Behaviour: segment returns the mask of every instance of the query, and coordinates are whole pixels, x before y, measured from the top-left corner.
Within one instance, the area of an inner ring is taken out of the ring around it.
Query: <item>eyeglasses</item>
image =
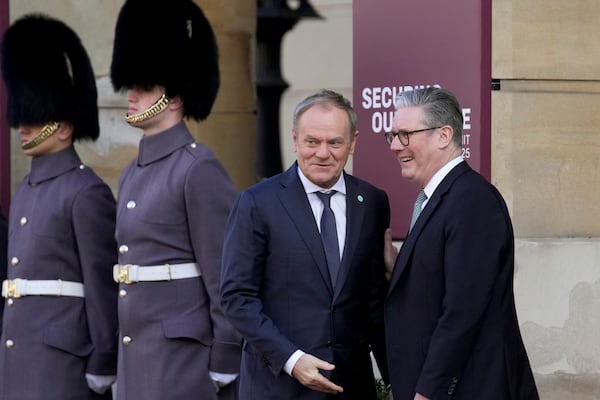
[[[409,146],[409,139],[410,135],[431,130],[433,130],[443,127],[439,126],[437,127],[433,127],[410,131],[390,131],[385,133],[385,137],[388,144],[391,145],[395,137],[399,137],[400,143],[404,146]]]

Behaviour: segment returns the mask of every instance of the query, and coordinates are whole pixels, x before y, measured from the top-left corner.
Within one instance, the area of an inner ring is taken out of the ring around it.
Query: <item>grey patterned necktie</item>
[[[316,192],[315,193],[323,203],[324,207],[320,222],[321,237],[325,252],[331,281],[335,287],[335,284],[340,264],[340,258],[338,238],[335,217],[334,213],[330,206],[330,202],[331,196],[337,191],[331,191],[330,193]]]
[[[419,216],[421,212],[423,203],[428,198],[423,190],[421,190],[418,195],[414,205],[409,232],[411,231]]]

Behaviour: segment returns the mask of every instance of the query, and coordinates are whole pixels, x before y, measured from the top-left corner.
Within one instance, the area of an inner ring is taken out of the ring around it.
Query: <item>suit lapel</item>
[[[344,173],[346,188],[346,231],[344,248],[337,280],[334,290],[334,300],[339,294],[347,278],[354,256],[354,252],[358,245],[357,241],[364,217],[365,209],[363,202],[365,201],[364,196],[359,190],[356,180]]]
[[[397,258],[395,264],[390,283],[390,293],[406,268],[409,260],[414,248],[416,241],[420,234],[426,226],[429,220],[438,208],[444,197],[458,177],[464,173],[471,170],[470,166],[465,162],[461,162],[449,172],[436,189],[420,215],[416,223],[401,247]]]
[[[321,239],[305,190],[301,183],[296,170],[298,164],[294,164],[285,172],[282,178],[282,190],[277,194],[284,208],[294,223],[300,235],[303,239],[313,258],[331,294],[333,294],[333,290]]]

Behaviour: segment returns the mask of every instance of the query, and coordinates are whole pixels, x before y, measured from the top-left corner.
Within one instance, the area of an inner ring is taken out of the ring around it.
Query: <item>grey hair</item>
[[[447,90],[435,87],[427,87],[404,92],[398,95],[395,100],[396,108],[413,107],[420,107],[423,111],[424,119],[422,122],[429,127],[449,125],[453,130],[454,134],[452,140],[457,149],[462,147],[462,140],[463,118],[461,106],[454,94]]]
[[[293,126],[294,130],[297,130],[299,120],[305,111],[316,105],[325,107],[332,106],[345,111],[348,116],[350,127],[350,135],[353,136],[357,129],[357,116],[349,100],[344,97],[343,95],[331,90],[323,89],[312,95],[307,97],[297,104],[293,112]]]

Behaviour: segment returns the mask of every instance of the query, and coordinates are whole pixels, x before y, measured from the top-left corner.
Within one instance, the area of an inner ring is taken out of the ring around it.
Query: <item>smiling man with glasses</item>
[[[392,267],[390,285],[385,308],[387,355],[392,393],[395,399],[436,399],[535,400],[539,398],[518,325],[513,293],[514,241],[510,217],[505,203],[497,189],[469,167],[461,155],[463,118],[460,106],[454,95],[444,89],[426,88],[403,93],[398,97],[392,132],[386,134],[386,138],[401,167],[403,177],[417,184],[421,190],[415,209],[412,227]],[[395,253],[388,237],[386,260],[394,260]]]

